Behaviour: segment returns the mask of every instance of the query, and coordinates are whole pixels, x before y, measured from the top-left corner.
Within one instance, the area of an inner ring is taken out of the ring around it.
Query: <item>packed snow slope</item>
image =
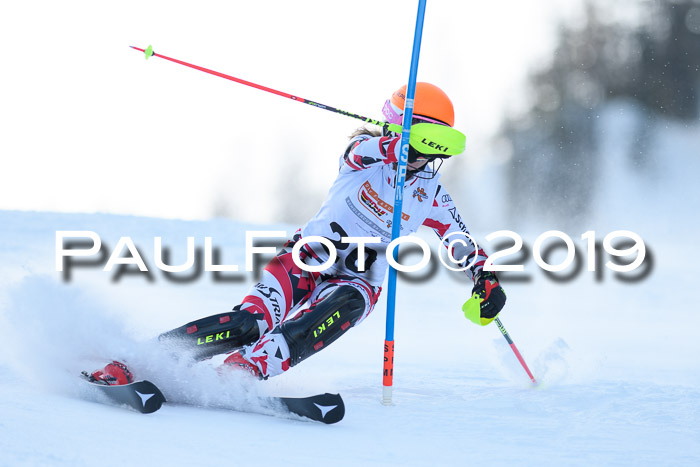
[[[399,281],[397,302],[394,406],[380,405],[386,298],[384,293],[372,316],[331,346],[282,375],[265,382],[250,381],[239,374],[217,373],[218,358],[192,366],[153,343],[158,334],[203,316],[226,311],[239,302],[254,281],[254,272],[245,272],[245,231],[284,230],[290,235],[298,225],[247,225],[231,220],[193,222],[97,214],[0,211],[0,466],[33,465],[193,465],[202,463],[232,465],[700,465],[700,350],[697,287],[700,189],[696,179],[700,169],[698,128],[667,121],[656,139],[649,172],[638,174],[628,164],[630,132],[637,110],[622,105],[601,114],[603,164],[597,182],[594,215],[579,231],[566,231],[577,247],[575,263],[564,271],[547,276],[533,261],[533,241],[546,230],[562,230],[558,225],[515,226],[497,218],[478,225],[484,198],[460,207],[466,223],[479,240],[500,229],[517,230],[529,251],[508,256],[503,263],[524,263],[523,274],[501,276],[509,299],[500,317],[540,383],[534,389],[495,325],[480,328],[465,320],[460,308],[472,289],[462,276],[437,264],[433,275],[422,271]],[[154,415],[144,415],[105,403],[78,376],[81,370],[97,369],[113,358],[127,360],[137,376],[158,383],[170,402]],[[298,396],[339,391],[346,401],[346,419],[331,426],[276,416],[260,405],[260,397],[268,394]],[[647,247],[647,256],[638,271],[616,274],[604,264],[612,258],[599,247],[595,273],[587,271],[587,243],[580,234],[594,230],[597,242],[616,229],[638,233]],[[187,237],[193,237],[199,250],[211,236],[217,264],[239,264],[242,273],[203,273],[202,256],[192,269],[169,277],[156,267],[155,236],[170,253],[167,264],[185,263]],[[56,271],[56,231],[94,231],[102,241],[101,255],[63,273]],[[150,272],[144,273],[131,266],[123,273],[102,270],[109,255],[128,256],[127,249],[116,249],[121,237],[130,237]],[[565,254],[560,247],[548,258],[551,265],[560,262]],[[420,234],[437,252],[435,236],[428,230]],[[494,242],[481,243],[490,254],[499,249]],[[406,265],[418,261],[414,254],[407,256]]]
[[[567,281],[558,283],[544,275],[530,260],[525,263],[528,280],[504,282],[509,299],[501,319],[541,384],[534,389],[495,325],[480,328],[465,320],[460,308],[472,289],[459,275],[439,267],[435,275],[416,282],[399,281],[397,310],[394,406],[381,406],[381,379],[386,302],[384,296],[372,316],[333,345],[278,378],[254,383],[237,374],[218,374],[215,360],[191,366],[164,351],[151,341],[159,333],[199,317],[228,310],[239,301],[254,281],[253,273],[224,273],[225,280],[216,280],[211,271],[178,283],[168,279],[154,264],[154,237],[160,236],[171,252],[170,264],[184,263],[188,235],[202,248],[207,235],[219,251],[218,264],[237,264],[244,270],[245,230],[294,230],[295,226],[242,225],[233,221],[190,222],[121,216],[0,211],[0,465],[142,465],[280,465],[697,465],[699,461],[700,350],[693,270],[684,255],[693,238],[678,236],[675,242],[653,229],[639,231],[653,253],[653,265],[643,279],[627,283],[605,269],[600,280],[584,269]],[[137,376],[155,381],[171,402],[150,416],[102,403],[77,374],[96,368],[113,358],[128,360]],[[69,278],[56,270],[55,238],[57,230],[96,231],[108,256],[121,237],[130,237],[142,255],[150,274],[103,272],[103,264],[71,268]],[[231,409],[257,411],[260,395],[308,395],[320,392],[340,392],[346,400],[346,419],[332,426]],[[540,232],[520,233],[529,244]],[[580,232],[568,232],[581,249]],[[422,236],[436,249],[432,231]],[[613,228],[597,225],[601,237]],[[473,232],[482,239],[489,232]],[[617,225],[634,230],[641,226]]]
[[[477,198],[459,208],[478,240],[499,229],[516,230],[529,250],[506,257],[504,263],[524,263],[524,273],[501,277],[509,300],[500,317],[540,383],[534,389],[495,325],[479,328],[466,320],[460,310],[472,287],[461,276],[438,265],[432,275],[422,271],[399,281],[397,302],[394,406],[380,405],[386,298],[384,293],[372,316],[331,346],[282,375],[265,382],[250,381],[238,374],[216,372],[220,358],[192,366],[153,343],[157,334],[203,316],[226,311],[239,302],[254,281],[254,273],[244,271],[246,230],[284,230],[290,235],[298,225],[247,225],[231,220],[193,222],[97,214],[0,211],[0,465],[193,465],[202,463],[236,465],[700,465],[700,350],[697,288],[700,188],[696,179],[700,169],[698,128],[667,121],[655,139],[650,170],[640,174],[630,167],[627,157],[637,110],[623,103],[601,114],[602,158],[591,221],[577,231],[566,231],[577,247],[575,263],[564,271],[547,276],[533,261],[533,242],[543,231],[563,229],[557,225],[515,226],[499,218],[485,218],[479,207],[493,200]],[[81,370],[97,369],[113,358],[127,360],[137,376],[158,383],[170,402],[154,415],[144,415],[105,403],[78,376]],[[276,415],[260,405],[260,397],[268,394],[297,396],[340,391],[346,402],[346,419],[332,427]],[[611,257],[600,249],[595,273],[587,271],[587,243],[580,236],[594,230],[597,242],[616,229],[638,233],[648,249],[640,270],[616,274],[605,265]],[[239,264],[242,273],[203,273],[202,256],[192,269],[169,277],[156,267],[155,236],[170,253],[167,265],[185,262],[187,237],[193,237],[200,252],[208,236],[216,249],[215,264]],[[56,231],[94,231],[102,241],[101,255],[62,273],[56,270]],[[109,255],[128,256],[126,249],[116,249],[121,237],[130,237],[150,272],[102,270]],[[553,265],[564,259],[560,248],[548,260]],[[420,233],[437,252],[433,232]],[[489,254],[499,249],[494,242],[483,242]],[[409,254],[407,265],[418,259]]]

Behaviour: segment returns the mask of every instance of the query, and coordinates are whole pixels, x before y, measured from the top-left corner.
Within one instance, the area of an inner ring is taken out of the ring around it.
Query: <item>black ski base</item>
[[[128,384],[111,386],[89,382],[91,385],[117,403],[127,405],[135,410],[145,414],[152,413],[158,410],[166,400],[161,391],[153,383],[143,380]]]
[[[277,398],[287,409],[291,413],[316,421],[327,424],[331,424],[336,423],[343,419],[345,412],[344,402],[339,394],[334,394],[326,393],[313,396],[300,398]]]
[[[292,398],[286,397],[271,397],[267,399],[273,405],[282,406],[290,413],[326,424],[333,424],[342,420],[345,413],[345,407],[342,398],[339,394],[326,393],[307,397]],[[146,380],[141,380],[129,384],[109,386],[88,381],[89,384],[118,404],[126,405],[142,413],[152,413],[158,410],[166,400],[161,391],[152,383]]]

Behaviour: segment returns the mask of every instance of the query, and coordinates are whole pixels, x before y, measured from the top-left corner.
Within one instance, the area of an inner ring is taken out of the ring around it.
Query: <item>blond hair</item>
[[[350,140],[358,136],[365,135],[369,136],[374,137],[382,136],[382,132],[381,129],[371,129],[364,126],[356,129],[349,137]]]

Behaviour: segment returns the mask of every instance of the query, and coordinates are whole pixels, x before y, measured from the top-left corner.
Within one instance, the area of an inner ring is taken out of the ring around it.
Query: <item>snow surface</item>
[[[337,465],[497,465],[501,464],[588,465],[696,465],[700,459],[697,318],[697,307],[684,306],[683,291],[692,290],[689,274],[667,275],[661,260],[649,279],[633,285],[606,278],[598,284],[586,273],[563,285],[550,282],[534,271],[532,282],[507,285],[509,302],[501,318],[541,384],[533,389],[495,325],[480,329],[465,320],[459,309],[470,289],[444,273],[419,284],[400,282],[396,328],[395,406],[380,405],[385,303],[383,299],[371,317],[332,346],[282,376],[265,382],[249,382],[230,375],[219,376],[210,362],[188,367],[150,342],[155,335],[189,320],[230,309],[253,282],[249,272],[241,282],[214,283],[209,272],[190,284],[171,284],[154,268],[152,238],[160,234],[175,251],[173,263],[183,260],[185,237],[195,235],[200,246],[206,234],[222,249],[225,263],[243,264],[243,231],[281,228],[286,226],[251,226],[229,221],[191,222],[117,216],[11,212],[0,212],[2,259],[0,266],[0,465],[122,465],[125,458],[136,464],[181,465],[200,463],[304,465],[322,463]],[[131,236],[154,273],[150,283],[141,275],[124,275],[118,283],[99,267],[75,269],[68,283],[55,270],[55,230],[94,230],[112,248],[120,236]],[[157,382],[173,403],[147,417],[118,407],[93,403],[98,397],[76,377],[80,370],[96,368],[109,358],[127,358],[137,375]],[[346,419],[332,426],[224,409],[256,407],[255,394],[304,395],[325,391],[342,393],[347,405]]]
[[[500,317],[541,385],[533,388],[495,325],[480,328],[466,321],[459,310],[471,287],[441,267],[436,276],[418,283],[400,280],[397,306],[394,404],[388,407],[380,405],[386,297],[381,299],[372,316],[327,349],[283,375],[265,382],[250,382],[236,374],[218,375],[215,360],[189,367],[151,341],[159,333],[200,317],[228,310],[240,300],[254,280],[249,272],[227,282],[215,282],[210,272],[188,283],[173,283],[154,267],[153,237],[160,236],[173,251],[172,264],[183,262],[186,237],[194,236],[199,247],[208,235],[222,252],[221,263],[243,265],[245,230],[285,230],[290,234],[297,226],[241,224],[227,219],[193,222],[111,215],[0,211],[0,465],[216,465],[700,465],[700,353],[697,278],[698,190],[700,131],[670,125],[658,140],[653,178],[634,177],[624,163],[625,119],[616,114],[633,115],[624,105],[601,116],[601,125],[609,130],[595,219],[582,232],[567,232],[583,253],[585,246],[579,235],[593,229],[599,238],[616,229],[632,230],[642,236],[649,249],[649,275],[629,283],[603,268],[600,280],[584,269],[567,282],[553,282],[529,260],[524,264],[528,281],[505,283],[509,301]],[[99,267],[75,268],[69,282],[55,269],[55,231],[88,230],[97,232],[110,252],[122,235],[132,237],[153,274],[124,274],[119,280]],[[156,381],[171,402],[150,416],[105,404],[77,376],[81,370],[98,368],[111,358],[126,359],[139,377]],[[333,426],[271,416],[256,398],[266,394],[297,396],[340,391],[346,402],[346,419]],[[519,232],[530,246],[538,234],[558,226],[532,226]],[[436,248],[431,231],[422,234]],[[480,239],[490,232],[472,232]]]

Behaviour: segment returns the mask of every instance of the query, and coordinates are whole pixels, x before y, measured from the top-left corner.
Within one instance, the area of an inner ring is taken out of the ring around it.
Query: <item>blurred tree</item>
[[[607,4],[586,3],[583,27],[563,25],[560,30],[552,60],[547,67],[532,74],[529,81],[533,103],[522,117],[506,120],[501,133],[512,145],[513,155],[509,169],[510,204],[511,214],[531,219],[579,222],[586,218],[595,186],[597,161],[596,120],[600,107],[613,98],[624,97],[637,101],[644,107],[647,116],[640,127],[630,155],[636,166],[644,168],[644,159],[656,118],[660,116],[684,120],[697,120],[700,111],[697,94],[700,83],[700,8],[698,0],[644,1],[637,3],[642,12],[640,24],[624,24],[601,20],[607,17]]]
[[[643,52],[639,65],[639,73],[643,78],[637,87],[627,87],[622,93],[639,99],[650,111],[663,116],[686,120],[694,120],[698,118],[698,100],[697,96],[700,64],[700,28],[694,24],[700,23],[700,9],[698,0],[649,3],[656,21],[651,22],[636,34]]]

